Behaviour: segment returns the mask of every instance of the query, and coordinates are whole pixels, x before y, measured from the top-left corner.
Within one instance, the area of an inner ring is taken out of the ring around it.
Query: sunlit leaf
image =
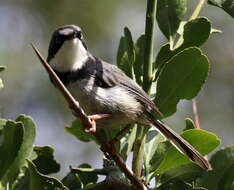
[[[161,71],[163,67],[171,58],[185,49],[189,47],[196,46],[198,47],[205,43],[209,37],[211,33],[211,23],[207,18],[203,17],[201,17],[190,21],[183,25],[183,37],[179,47],[175,49],[171,50],[169,44],[166,44],[162,46],[156,58],[156,62],[155,63],[158,68],[156,75],[157,78],[158,76]]]
[[[190,129],[192,130],[187,130],[182,133],[181,136],[186,140],[197,150],[202,154],[205,155],[212,151],[220,144],[220,140],[217,136],[210,132],[198,129]],[[181,153],[173,146],[168,144],[167,148],[166,149],[166,155],[164,156],[164,160],[162,161],[160,165],[154,173],[154,175],[159,174],[161,174],[168,170],[191,162],[188,157]]]
[[[159,109],[163,114],[164,118],[165,117],[169,116],[176,112],[177,105],[180,100],[185,99],[190,100],[196,96],[200,90],[207,77],[209,69],[209,63],[207,57],[203,54],[201,52],[198,48],[193,47],[186,49],[172,58],[165,66],[159,77],[157,87],[157,91],[155,101],[155,103]]]

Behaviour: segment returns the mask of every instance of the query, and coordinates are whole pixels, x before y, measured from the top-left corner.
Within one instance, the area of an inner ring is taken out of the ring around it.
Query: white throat
[[[50,61],[50,65],[56,70],[61,72],[74,71],[81,68],[84,64],[88,58],[88,52],[85,48],[82,43],[79,39],[75,38],[75,39],[65,41],[62,46],[56,54]]]

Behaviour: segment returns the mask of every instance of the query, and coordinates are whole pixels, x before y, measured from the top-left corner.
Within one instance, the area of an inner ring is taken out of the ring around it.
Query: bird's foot
[[[112,156],[117,154],[117,149],[116,151],[115,144],[117,142],[110,141],[108,143],[107,141],[104,145],[103,143],[100,148],[104,154],[106,158],[111,159]]]
[[[91,125],[88,125],[84,123],[81,124],[84,126],[85,130],[85,132],[90,132],[95,133],[96,131],[96,120],[99,120],[110,116],[110,114],[96,114],[88,116],[89,124]]]

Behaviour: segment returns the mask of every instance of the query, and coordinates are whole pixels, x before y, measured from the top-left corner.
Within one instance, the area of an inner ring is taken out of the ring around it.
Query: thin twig
[[[90,121],[87,116],[83,109],[79,106],[79,104],[70,93],[57,76],[56,74],[47,62],[40,53],[36,47],[32,44],[31,45],[37,56],[49,75],[56,84],[62,94],[68,103],[70,107],[83,122],[88,125],[91,125]],[[120,169],[126,176],[131,182],[133,186],[139,190],[146,190],[148,189],[132,172],[126,165],[122,159],[117,153],[113,154],[112,147],[107,145],[107,144],[103,139],[98,133],[94,133],[93,135],[94,135],[99,143],[105,147],[105,150],[109,155],[115,162]]]
[[[199,116],[197,107],[197,103],[196,99],[193,99],[192,102],[192,106],[194,117],[195,124],[195,128],[200,129],[201,129]]]

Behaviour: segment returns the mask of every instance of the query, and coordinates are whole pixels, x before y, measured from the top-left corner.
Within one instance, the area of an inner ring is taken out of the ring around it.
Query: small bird
[[[47,61],[60,79],[88,115],[93,124],[91,128],[86,127],[86,131],[91,132],[95,132],[96,128],[104,128],[104,127],[113,129],[117,127],[136,123],[144,126],[153,126],[173,144],[178,150],[186,155],[194,162],[204,169],[209,170],[211,169],[209,162],[195,149],[185,140],[159,120],[155,119],[152,113],[160,113],[158,109],[141,87],[121,71],[117,66],[108,63],[94,56],[89,52],[85,43],[81,29],[77,26],[73,25],[65,25],[55,30],[52,36],[49,47]]]

